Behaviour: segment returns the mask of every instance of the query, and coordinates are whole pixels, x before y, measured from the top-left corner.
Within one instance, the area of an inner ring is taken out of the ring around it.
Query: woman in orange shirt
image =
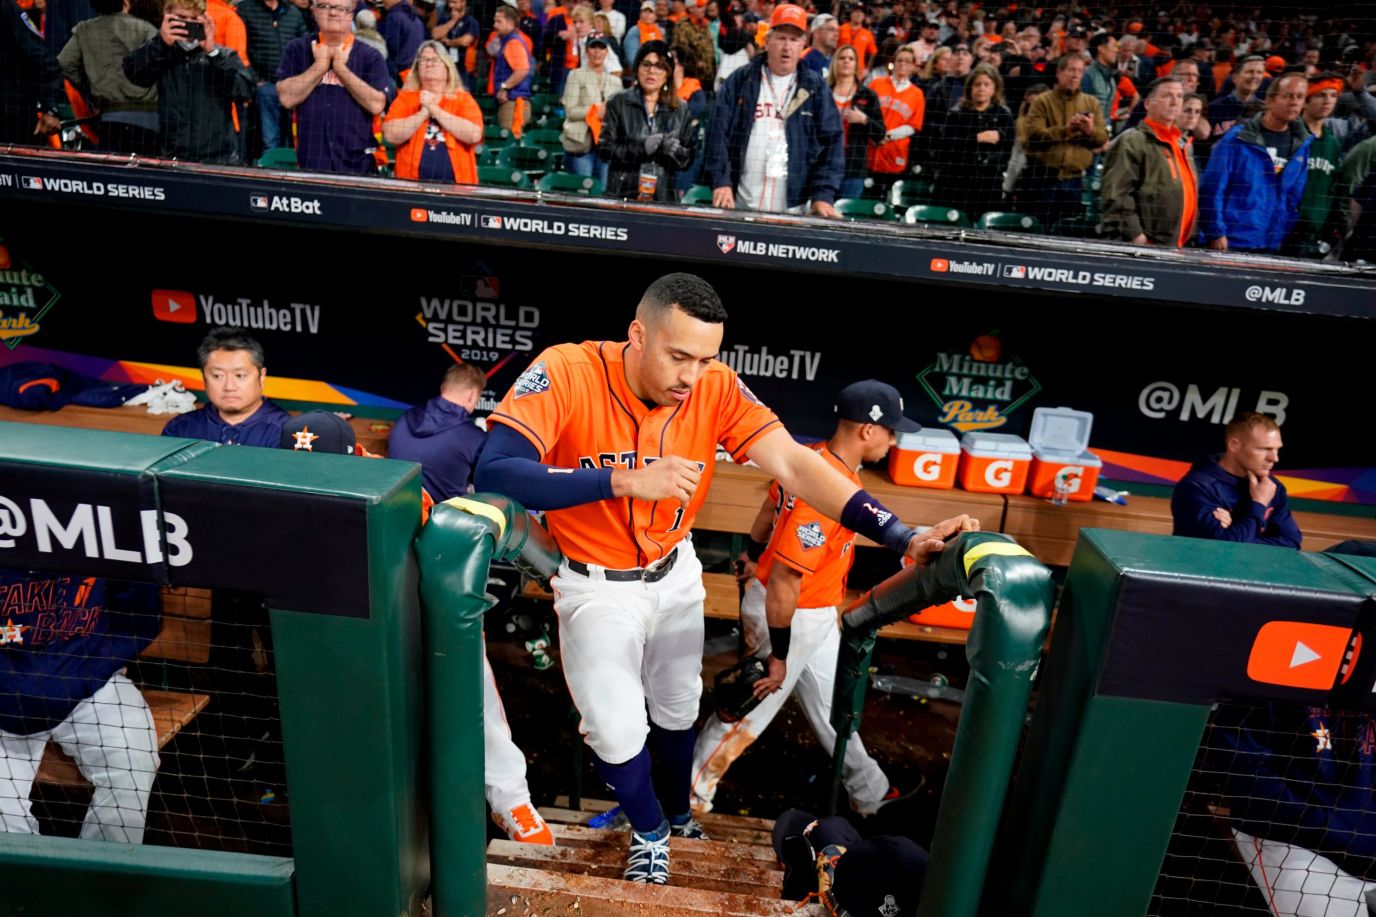
[[[885,128],[883,142],[871,149],[870,168],[876,179],[890,184],[900,175],[910,169],[910,138],[922,129],[925,110],[925,98],[921,89],[910,80],[916,66],[915,54],[909,46],[897,48],[893,59],[892,76],[882,76],[872,81],[870,87],[879,99]]]
[[[483,138],[482,114],[474,98],[463,88],[455,65],[439,42],[427,41],[421,45],[405,83],[384,119],[383,138],[398,148],[395,169],[396,177],[421,181],[477,184],[477,172],[474,148]]]

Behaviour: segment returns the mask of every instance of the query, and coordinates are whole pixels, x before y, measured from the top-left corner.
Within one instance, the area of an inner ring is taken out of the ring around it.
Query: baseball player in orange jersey
[[[476,471],[476,489],[505,493],[532,509],[543,509],[565,560],[552,580],[565,676],[599,772],[633,825],[626,879],[657,884],[668,883],[668,836],[702,837],[701,827],[690,817],[689,796],[695,721],[701,692],[704,587],[689,531],[710,483],[718,443],[737,460],[750,459],[829,518],[923,563],[969,521],[962,515],[918,535],[818,453],[795,442],[776,417],[717,356],[727,315],[711,285],[692,274],[669,274],[650,285],[640,302],[626,340],[557,345],[540,353],[489,417],[492,432]],[[648,737],[655,747],[665,776],[663,806],[652,784]]]
[[[855,534],[783,489],[775,481],[752,527],[750,555],[757,563],[742,599],[741,618],[747,653],[766,659],[767,675],[755,684],[755,694],[763,698],[755,710],[730,725],[713,712],[698,734],[693,763],[692,804],[697,811],[710,811],[718,783],[730,766],[763,732],[795,690],[806,717],[824,748],[831,753],[837,736],[830,723],[832,693],[840,642],[837,607],[844,601],[847,577],[852,566]],[[919,424],[903,416],[902,401],[896,388],[875,380],[865,380],[844,388],[836,401],[837,426],[830,440],[813,446],[829,463],[859,487],[858,465],[881,460],[896,441],[896,433],[920,430]],[[842,777],[854,808],[862,814],[872,814],[898,793],[856,735],[847,746]]]

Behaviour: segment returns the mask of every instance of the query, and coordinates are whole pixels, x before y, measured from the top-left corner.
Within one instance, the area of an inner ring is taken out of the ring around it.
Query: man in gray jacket
[[[157,88],[134,85],[124,74],[122,64],[126,56],[157,35],[158,29],[142,19],[129,15],[129,0],[91,0],[97,17],[77,24],[57,57],[64,77],[76,87],[100,114],[97,130],[99,150],[154,156],[159,154]]]
[[[1172,75],[1152,81],[1145,100],[1146,115],[1142,122],[1119,137],[1112,145],[1106,157],[1102,188],[1103,215],[1102,226],[1107,236],[1140,245],[1184,246],[1192,234],[1197,210],[1197,178],[1189,140],[1176,125],[1183,103],[1183,83]]]

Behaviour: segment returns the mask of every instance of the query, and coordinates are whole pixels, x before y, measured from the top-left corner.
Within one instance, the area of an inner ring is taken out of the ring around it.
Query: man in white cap
[[[707,145],[706,169],[713,191],[713,207],[838,217],[834,204],[844,171],[843,138],[839,112],[823,79],[809,67],[798,67],[807,33],[806,12],[795,4],[781,4],[773,10],[763,56],[734,72],[718,94]]]
[[[813,18],[811,34],[811,43],[801,56],[801,64],[814,70],[825,80],[829,70],[831,60],[837,49],[839,41],[839,24],[835,17],[829,14],[820,14]]]

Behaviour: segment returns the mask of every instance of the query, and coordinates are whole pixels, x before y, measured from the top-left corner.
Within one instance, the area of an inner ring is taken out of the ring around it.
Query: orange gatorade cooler
[[[915,432],[903,433],[898,436],[897,445],[889,452],[889,473],[893,482],[900,485],[944,489],[954,488],[960,453],[959,443],[952,432],[941,429],[925,429]]]
[[[972,624],[977,604],[975,599],[958,598],[950,602],[930,607],[909,616],[909,621],[916,624],[936,627],[955,628],[969,630]]]
[[[967,491],[985,493],[1022,494],[1026,484],[1033,451],[1021,437],[1009,434],[971,432],[964,435],[961,440],[962,451],[958,475],[960,486]]]
[[[1061,482],[1060,499],[1083,502],[1091,501],[1102,464],[1101,458],[1087,451],[1093,420],[1092,413],[1064,408],[1043,408],[1034,411],[1029,438],[1034,456],[1031,465],[1029,492],[1035,497],[1057,498],[1057,480]]]

